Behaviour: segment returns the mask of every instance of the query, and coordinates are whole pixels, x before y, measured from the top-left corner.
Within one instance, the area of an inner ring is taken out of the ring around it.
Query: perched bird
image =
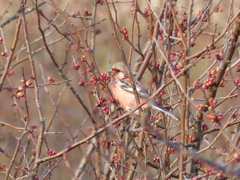
[[[122,62],[117,62],[112,66],[111,75],[111,79],[110,86],[112,93],[113,96],[120,105],[124,108],[129,111],[130,110],[137,106],[137,103],[134,94],[128,75],[127,66]],[[139,99],[140,103],[145,102],[149,97],[148,93],[147,92],[142,86],[139,81],[138,81],[134,78],[136,89]],[[150,107],[160,111],[167,115],[168,115],[177,120],[179,120],[179,118],[158,105],[153,101],[150,101],[142,106],[143,109],[151,108]]]

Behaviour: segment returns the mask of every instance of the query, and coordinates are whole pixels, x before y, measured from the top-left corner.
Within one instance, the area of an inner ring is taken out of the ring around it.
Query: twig
[[[39,165],[38,160],[41,155],[42,147],[43,143],[43,139],[45,130],[45,118],[43,114],[39,97],[39,89],[37,80],[37,76],[35,68],[35,65],[33,57],[29,39],[29,35],[28,31],[26,18],[25,13],[25,4],[24,0],[22,0],[20,6],[22,12],[23,24],[24,33],[26,46],[27,47],[30,64],[31,69],[32,77],[34,77],[33,82],[34,87],[35,101],[38,114],[40,123],[40,131],[38,137],[36,153],[35,157],[35,161],[33,167],[33,173],[32,175],[34,178],[38,171],[38,167]],[[38,7],[37,2],[35,8],[37,9]]]

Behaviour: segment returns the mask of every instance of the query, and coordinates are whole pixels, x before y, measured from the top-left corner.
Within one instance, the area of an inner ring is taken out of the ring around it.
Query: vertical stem
[[[137,2],[138,4],[137,0],[133,0],[135,1],[135,7],[134,5],[135,10],[133,16],[131,30],[131,35],[128,37],[130,37],[129,41],[133,43],[133,37],[134,39],[133,35],[134,31],[134,27],[135,23],[134,23],[136,18],[137,12]],[[128,59],[128,63],[131,64],[132,55],[133,51],[133,46],[130,46],[129,55]]]
[[[182,104],[181,123],[181,143],[180,147],[183,149],[187,150],[185,146],[185,145],[188,141],[188,133],[189,125],[188,121],[189,115],[189,111],[190,105],[188,101],[187,100],[188,95],[189,96],[188,90],[189,84],[189,70],[187,70],[184,72],[183,79],[183,84],[184,92],[188,93],[187,94],[187,97],[186,96],[183,96]],[[191,24],[192,14],[193,4],[193,0],[191,0],[190,4],[189,5],[188,22],[187,27],[187,39],[185,53],[185,57],[189,56],[190,55],[190,51],[191,33]],[[179,179],[181,180],[183,179],[183,175],[186,169],[184,162],[186,159],[186,155],[180,153],[179,162]],[[184,61],[184,65],[185,67],[188,66],[189,62],[189,60],[185,59]]]
[[[133,161],[133,163],[131,167],[131,171],[130,169],[129,173],[127,177],[127,180],[132,180],[134,176],[135,172],[135,170],[137,167],[137,162],[135,161]],[[142,148],[143,147],[143,143],[145,136],[145,132],[146,131],[142,130],[138,144],[138,147]],[[136,158],[137,157],[139,153],[136,149],[135,154]]]
[[[16,25],[16,30],[15,32],[13,44],[12,44],[10,53],[7,59],[7,61],[5,65],[3,73],[0,80],[0,92],[2,91],[2,87],[5,79],[7,75],[11,62],[15,51],[19,36],[20,29],[21,25],[22,22],[21,17],[19,17],[17,27]],[[1,28],[2,30],[2,27]]]
[[[29,58],[32,76],[33,77],[34,77],[33,81],[34,89],[35,101],[39,118],[40,123],[40,127],[39,132],[37,144],[35,159],[33,171],[33,177],[37,174],[39,163],[38,165],[38,161],[40,157],[42,149],[44,133],[45,129],[45,118],[43,114],[40,102],[39,95],[39,89],[37,80],[37,76],[35,68],[35,65],[33,57],[29,39],[28,34],[29,36],[27,25],[27,23],[24,11],[25,11],[25,2],[22,0],[21,3],[22,16],[23,20],[23,25],[25,40],[26,45],[28,53],[28,58]],[[36,1],[36,7],[37,5],[37,0]]]

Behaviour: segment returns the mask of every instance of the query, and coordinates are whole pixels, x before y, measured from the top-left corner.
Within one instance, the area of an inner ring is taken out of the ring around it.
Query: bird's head
[[[112,66],[111,72],[110,70],[109,74],[113,77],[111,78],[118,79],[122,79],[126,77],[127,77],[127,66],[122,62],[118,62],[116,63]]]

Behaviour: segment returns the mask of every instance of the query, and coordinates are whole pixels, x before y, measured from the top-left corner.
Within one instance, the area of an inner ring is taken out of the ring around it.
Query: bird
[[[128,69],[126,65],[122,62],[118,62],[113,65],[111,70],[110,73],[111,79],[110,83],[110,87],[113,97],[125,110],[129,111],[133,109],[137,106],[137,102],[135,97],[133,88],[130,82],[130,80],[128,76]],[[149,97],[149,96],[148,92],[144,89],[140,82],[133,77],[133,80],[135,84],[137,94],[139,98],[139,102],[141,103],[146,101]],[[176,120],[179,120],[179,118],[170,112],[165,109],[161,107],[153,101],[149,101],[141,107],[144,109],[152,108],[157,110],[160,111]]]

